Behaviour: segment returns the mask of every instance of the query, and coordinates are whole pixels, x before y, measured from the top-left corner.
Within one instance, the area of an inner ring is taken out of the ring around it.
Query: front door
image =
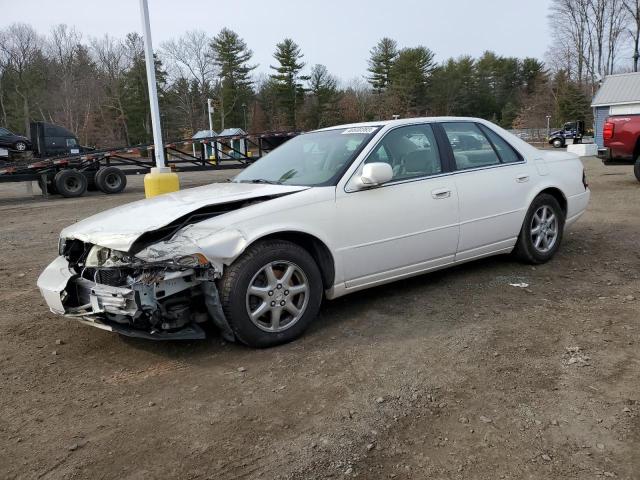
[[[348,184],[345,190],[337,192],[338,254],[342,257],[347,288],[356,288],[402,277],[451,263],[454,259],[458,238],[458,195],[452,176],[443,171],[440,152],[431,126],[426,123],[395,128],[387,133],[363,163],[382,162],[390,164],[394,173],[393,179],[385,185],[357,191]]]

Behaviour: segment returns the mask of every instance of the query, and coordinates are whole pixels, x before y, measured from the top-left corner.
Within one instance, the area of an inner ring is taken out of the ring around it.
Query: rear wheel
[[[70,198],[78,197],[84,194],[87,188],[87,178],[82,173],[72,169],[66,169],[58,172],[54,178],[54,183],[57,191],[65,197]]]
[[[640,182],[640,156],[636,161],[634,165],[634,174],[637,180]]]
[[[221,302],[227,319],[237,338],[247,345],[261,348],[273,346],[291,341],[299,337],[316,317],[321,303],[323,287],[320,271],[312,257],[305,249],[291,242],[276,240],[267,240],[253,245],[228,268],[220,282],[220,292]]]
[[[565,218],[564,213],[555,197],[549,194],[544,193],[537,196],[532,203],[525,218],[514,252],[522,261],[534,264],[544,263],[551,259],[559,249],[562,240]]]
[[[27,150],[27,146],[26,142],[22,141],[17,141],[14,146],[15,150],[19,151],[20,152],[24,152]]]
[[[125,189],[127,182],[126,176],[122,170],[116,167],[111,166],[107,167],[103,167],[99,169],[95,176],[95,184],[101,191],[107,194],[114,194],[119,193]]]

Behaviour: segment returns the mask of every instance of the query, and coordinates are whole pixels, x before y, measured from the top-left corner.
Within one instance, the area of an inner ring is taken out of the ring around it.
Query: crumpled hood
[[[127,252],[132,245],[143,233],[160,228],[183,216],[203,207],[268,196],[276,196],[305,190],[310,187],[227,182],[229,183],[217,183],[163,195],[127,204],[99,213],[65,228],[61,233],[62,238],[75,239],[113,249]]]

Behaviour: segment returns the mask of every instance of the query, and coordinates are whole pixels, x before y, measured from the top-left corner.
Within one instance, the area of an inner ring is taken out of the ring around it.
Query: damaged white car
[[[38,285],[52,311],[107,330],[150,339],[202,339],[206,322],[217,326],[225,338],[261,348],[289,341],[301,335],[317,315],[322,300],[483,257],[513,252],[525,262],[543,263],[558,251],[565,227],[574,222],[586,209],[590,195],[580,160],[570,153],[541,151],[487,121],[469,118],[424,118],[333,127],[295,137],[246,169],[231,182],[212,184],[129,204],[96,215],[62,230],[58,256],[39,277]]]

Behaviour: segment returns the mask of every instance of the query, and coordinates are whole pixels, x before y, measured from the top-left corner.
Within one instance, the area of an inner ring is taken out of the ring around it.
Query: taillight
[[[613,137],[615,124],[611,122],[605,122],[603,129],[603,139],[606,140],[611,140]]]

